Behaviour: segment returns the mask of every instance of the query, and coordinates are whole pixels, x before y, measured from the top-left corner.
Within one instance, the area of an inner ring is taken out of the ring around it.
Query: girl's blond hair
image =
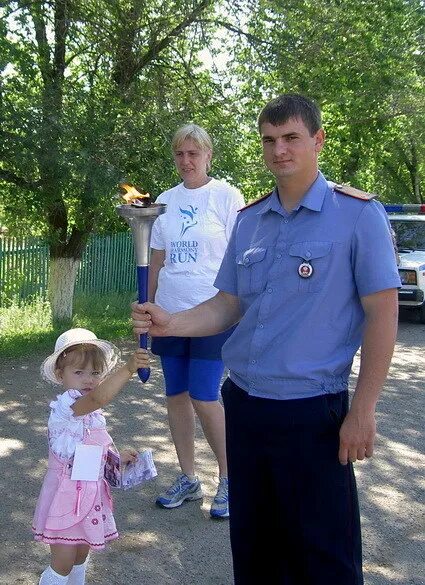
[[[107,369],[107,366],[104,352],[98,347],[92,344],[82,344],[74,345],[63,351],[58,357],[55,366],[55,370],[61,370],[66,366],[72,366],[80,368],[85,368],[90,363],[93,369],[102,373]]]

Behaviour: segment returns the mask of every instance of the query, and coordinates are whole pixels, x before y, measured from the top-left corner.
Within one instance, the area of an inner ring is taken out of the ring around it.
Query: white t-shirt
[[[212,179],[205,185],[196,189],[187,189],[182,183],[171,189],[164,192],[157,198],[157,202],[167,204],[167,211],[158,217],[154,223],[151,236],[151,248],[158,250],[165,250],[165,262],[159,273],[155,303],[172,313],[190,308],[214,296],[218,292],[213,284],[225,252],[236,217],[236,212],[244,206],[244,200],[239,190],[223,181]]]

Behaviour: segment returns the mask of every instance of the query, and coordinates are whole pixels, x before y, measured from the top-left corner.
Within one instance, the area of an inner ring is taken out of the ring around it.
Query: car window
[[[392,220],[390,219],[391,224],[395,232],[397,244],[399,250],[407,249],[412,250],[425,250],[425,221],[414,221]]]

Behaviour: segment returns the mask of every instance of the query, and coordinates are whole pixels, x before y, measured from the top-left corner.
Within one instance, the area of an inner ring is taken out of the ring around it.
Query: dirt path
[[[153,503],[157,492],[174,479],[177,469],[166,420],[161,376],[157,367],[153,367],[151,378],[145,386],[133,381],[108,410],[108,426],[118,446],[133,445],[139,449],[152,447],[159,476],[141,489],[115,493],[115,512],[121,538],[104,552],[93,555],[88,574],[87,584],[123,585],[231,585],[231,562],[228,535],[228,523],[210,521],[208,511],[216,480],[216,468],[210,452],[200,433],[197,442],[198,473],[203,483],[205,495],[204,502],[192,502],[172,511],[157,509]],[[360,493],[364,540],[365,579],[367,585],[425,585],[424,498],[425,325],[401,322],[397,348],[389,380],[379,406],[378,422],[379,432],[375,458],[356,467]],[[32,541],[29,528],[46,463],[46,445],[45,428],[49,401],[56,393],[39,380],[38,367],[44,356],[35,354],[25,359],[0,361],[0,486],[2,495],[0,533],[3,545],[0,550],[0,585],[35,585],[48,560],[48,548]],[[130,347],[121,345],[125,352]]]

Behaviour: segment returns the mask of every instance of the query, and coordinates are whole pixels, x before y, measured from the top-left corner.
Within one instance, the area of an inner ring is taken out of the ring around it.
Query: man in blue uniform
[[[223,347],[223,359],[230,373],[221,390],[226,414],[226,434],[229,471],[230,528],[235,584],[240,585],[359,585],[363,584],[359,512],[352,462],[372,456],[375,434],[375,407],[391,361],[397,330],[397,289],[400,285],[388,221],[382,206],[366,193],[328,182],[318,170],[318,157],[325,140],[317,104],[299,94],[285,94],[268,103],[258,118],[265,164],[275,177],[277,185],[273,192],[241,211],[215,284],[219,291],[215,297],[191,310],[171,315],[152,304],[134,305],[132,314],[135,331],[161,335],[197,336],[214,334],[238,323],[236,330]],[[348,380],[354,355],[361,345],[361,365],[353,398],[348,408]]]

